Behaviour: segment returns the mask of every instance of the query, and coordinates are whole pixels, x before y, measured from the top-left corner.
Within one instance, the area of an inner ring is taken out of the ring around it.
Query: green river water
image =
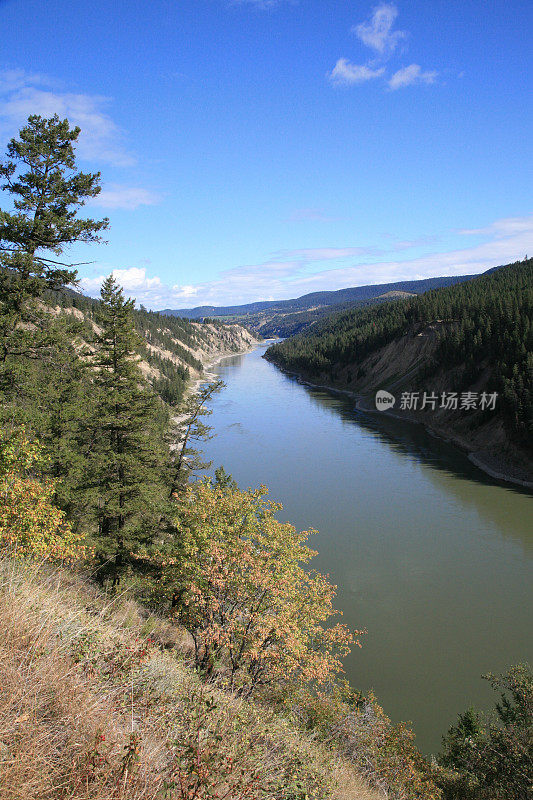
[[[463,453],[426,433],[421,426],[356,412],[352,398],[303,385],[263,359],[264,345],[248,354],[224,359],[215,369],[227,386],[214,400],[211,421],[217,436],[205,444],[204,452],[215,468],[222,463],[242,487],[268,485],[271,499],[284,503],[280,517],[301,529],[315,528],[319,531],[308,544],[320,552],[312,566],[327,574],[338,587],[337,605],[349,627],[368,629],[361,649],[355,648],[344,664],[351,685],[365,691],[372,687],[390,718],[412,722],[419,747],[425,752],[437,752],[441,737],[459,713],[471,704],[485,708],[493,704],[492,692],[480,674],[506,670],[511,664],[533,659],[532,614],[533,586],[533,510],[531,493],[493,480],[471,464]]]

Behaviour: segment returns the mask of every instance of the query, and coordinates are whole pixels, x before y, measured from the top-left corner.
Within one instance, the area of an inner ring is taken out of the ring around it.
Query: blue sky
[[[339,0],[145,0],[0,0],[2,55],[0,59],[0,136],[3,148],[31,113],[58,113],[83,127],[77,152],[82,169],[101,170],[103,190],[90,215],[111,217],[108,245],[72,247],[68,260],[95,262],[79,269],[84,289],[96,295],[102,278],[113,270],[129,294],[152,309],[294,297],[311,291],[437,275],[474,273],[533,253],[530,36],[533,20],[531,0],[402,0],[380,3]],[[2,208],[9,208],[9,197],[2,197]]]

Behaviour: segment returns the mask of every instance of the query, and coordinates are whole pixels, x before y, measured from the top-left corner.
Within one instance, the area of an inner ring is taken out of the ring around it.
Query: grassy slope
[[[124,597],[106,598],[90,582],[61,569],[36,572],[5,560],[0,566],[0,623],[3,633],[0,643],[0,794],[3,800],[87,800],[173,798],[189,797],[179,789],[180,763],[183,776],[191,774],[191,764],[203,774],[214,795],[200,791],[197,797],[286,799],[377,800],[378,795],[366,788],[353,767],[285,719],[215,687],[206,688],[184,661],[187,647],[177,630]],[[200,759],[195,750],[200,742]]]

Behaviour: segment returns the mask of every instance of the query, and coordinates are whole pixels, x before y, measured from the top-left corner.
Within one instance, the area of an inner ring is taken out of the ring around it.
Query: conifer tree
[[[0,164],[1,188],[13,197],[12,211],[0,210],[0,362],[5,364],[11,355],[17,357],[29,353],[33,355],[50,343],[47,333],[42,330],[44,317],[35,302],[47,288],[57,289],[75,281],[77,272],[74,267],[49,256],[62,254],[66,246],[76,242],[100,242],[98,232],[108,227],[108,220],[78,218],[78,210],[87,200],[100,192],[100,173],[85,173],[76,171],[74,145],[80,133],[80,127],[71,128],[67,119],[61,121],[57,115],[48,120],[33,114],[19,133],[19,139],[12,138],[7,147],[7,159]]]
[[[210,416],[212,412],[207,406],[213,396],[224,388],[224,383],[220,378],[209,383],[202,385],[198,391],[186,397],[182,407],[182,416],[178,424],[176,433],[179,444],[175,456],[171,494],[180,494],[186,486],[190,475],[195,471],[206,469],[210,467],[211,463],[202,461],[200,451],[192,444],[212,439],[211,427],[203,422],[203,418]]]
[[[52,323],[53,344],[46,358],[33,363],[34,375],[28,390],[28,410],[32,420],[31,426],[48,455],[48,472],[56,482],[54,501],[67,515],[75,530],[87,527],[88,508],[91,499],[87,492],[86,455],[91,449],[91,420],[94,415],[94,396],[87,343],[94,336],[68,314],[62,313]]]
[[[89,463],[90,484],[94,490],[98,531],[95,538],[96,555],[100,564],[99,579],[111,577],[114,584],[118,583],[121,575],[149,546],[157,534],[168,486],[165,482],[168,455],[165,451],[164,434],[167,421],[163,405],[143,378],[139,365],[137,352],[138,340],[132,317],[134,301],[125,299],[122,290],[111,275],[104,283],[101,292],[102,305],[99,320],[101,332],[96,338],[96,347],[94,384],[96,399],[93,445]]]
[[[79,219],[78,214],[85,201],[100,192],[100,174],[77,171],[74,147],[81,130],[56,116],[46,120],[33,114],[18,135],[8,143],[6,159],[0,165],[1,188],[12,198],[12,210],[0,209],[0,421],[8,428],[23,423],[29,436],[39,439],[46,450],[47,473],[56,480],[54,501],[78,524],[85,501],[83,496],[84,462],[80,422],[86,419],[91,396],[86,364],[80,357],[82,339],[88,340],[87,333],[73,315],[54,315],[52,308],[62,301],[58,290],[76,280],[76,267],[57,258],[74,242],[99,242],[99,232],[108,227],[108,220]]]

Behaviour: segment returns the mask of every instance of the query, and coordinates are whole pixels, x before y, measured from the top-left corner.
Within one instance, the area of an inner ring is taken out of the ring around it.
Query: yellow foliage
[[[5,553],[19,557],[28,557],[40,560],[74,560],[83,556],[84,549],[81,543],[81,536],[73,532],[62,511],[53,504],[56,483],[49,479],[39,479],[35,473],[43,464],[44,460],[41,446],[29,440],[24,430],[18,430],[8,436],[4,435],[0,438],[0,549]]]
[[[221,487],[202,480],[190,487],[178,510],[178,540],[175,552],[168,554],[163,567],[163,587],[167,594],[179,593],[178,616],[195,640],[197,665],[209,674],[215,670],[228,678],[231,686],[247,692],[257,686],[281,682],[327,684],[342,670],[341,657],[348,653],[360,631],[352,632],[342,624],[329,625],[330,618],[338,614],[332,605],[336,587],[325,576],[303,567],[316,553],[305,545],[310,532],[298,532],[292,525],[278,521],[274,515],[281,507],[266,500],[264,487],[254,492]]]

